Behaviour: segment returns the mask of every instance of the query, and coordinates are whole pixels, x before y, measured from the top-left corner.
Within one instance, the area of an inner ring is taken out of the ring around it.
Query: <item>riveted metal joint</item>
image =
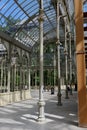
[[[72,62],[72,58],[68,58],[70,59],[67,61]]]
[[[44,21],[43,15],[44,13],[43,9],[40,9],[39,12],[40,16],[39,14],[38,21]]]
[[[64,52],[65,53],[63,54],[68,55],[67,49],[65,47]]]
[[[59,38],[58,40],[57,38],[56,45],[60,45],[61,44],[59,40]]]

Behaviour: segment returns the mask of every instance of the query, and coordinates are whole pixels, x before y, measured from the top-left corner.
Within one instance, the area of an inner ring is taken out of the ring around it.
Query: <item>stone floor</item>
[[[31,89],[32,99],[11,104],[10,106],[10,104],[6,106],[2,107],[0,107],[0,130],[87,130],[87,128],[84,128],[78,127],[77,110],[77,94],[74,90],[72,95],[69,94],[69,99],[65,99],[65,94],[63,90],[62,92],[62,106],[58,106],[57,103],[57,92],[55,92],[52,96],[50,91],[48,92],[49,91],[44,92],[44,98],[46,103],[45,108],[45,115],[46,121],[42,123],[38,123],[37,121],[38,115],[38,105],[37,105],[39,94],[38,90],[32,90]]]

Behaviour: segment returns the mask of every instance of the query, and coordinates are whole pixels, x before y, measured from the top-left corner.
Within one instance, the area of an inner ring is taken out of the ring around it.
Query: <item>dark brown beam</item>
[[[83,20],[83,0],[74,0],[75,10],[75,17],[76,33],[76,48],[77,56],[76,54],[77,68],[77,78],[78,94],[78,120],[79,126],[86,127],[87,127],[87,97],[86,82],[86,77],[85,73],[86,75],[85,69],[86,65],[85,61],[84,46],[84,32],[83,23],[84,25]],[[83,52],[81,53],[78,52]]]

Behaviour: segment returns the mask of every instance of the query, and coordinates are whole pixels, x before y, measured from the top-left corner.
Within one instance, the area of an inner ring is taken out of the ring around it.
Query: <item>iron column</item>
[[[60,2],[61,1],[57,0],[57,43],[56,41],[57,47],[57,71],[58,77],[57,75],[58,79],[58,95],[57,93],[58,99],[58,105],[61,106],[62,105],[61,100],[61,90],[60,77],[60,46],[59,33],[59,23],[60,19],[59,12],[59,6]]]
[[[43,81],[43,0],[40,0],[40,4],[39,17],[39,23],[40,33],[39,31],[40,37],[39,35],[40,41],[40,82],[39,95],[39,100],[38,104],[39,108],[38,121],[40,122],[45,121],[45,117],[44,110],[45,103],[43,97],[43,90],[44,86]]]
[[[71,48],[71,31],[69,34],[69,49],[70,53],[69,51],[70,55],[70,60],[69,58],[70,62],[69,60],[70,63],[70,67],[69,65],[70,69],[70,93],[72,96],[72,61]]]
[[[65,81],[66,87],[66,91],[65,95],[66,93],[65,97],[66,99],[70,98],[68,96],[68,69],[67,58],[68,54],[67,47],[67,36],[66,23],[66,19],[65,21],[65,51],[64,49],[65,57]]]

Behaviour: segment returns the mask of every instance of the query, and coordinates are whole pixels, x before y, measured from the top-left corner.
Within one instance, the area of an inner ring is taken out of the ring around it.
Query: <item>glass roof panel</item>
[[[26,13],[30,16],[31,16],[36,13],[38,12],[39,5],[38,4],[37,0],[27,0],[25,1],[21,2],[23,1],[18,1],[18,2],[24,10],[25,12],[26,10]]]
[[[83,10],[85,12],[87,12],[87,1],[84,5]]]
[[[27,46],[31,47],[36,43],[39,41],[39,23],[38,19],[39,15],[39,0],[0,0],[0,30],[8,34]],[[56,37],[56,9],[54,5],[56,5],[56,2],[55,0],[43,0],[44,10],[44,39],[49,38],[47,39],[51,38]],[[69,6],[69,10],[71,10],[72,2],[72,0],[67,0],[68,3],[66,5],[68,9]],[[71,16],[73,12],[73,11],[70,11]],[[63,33],[64,30],[60,31]],[[62,26],[62,24],[59,25]],[[54,2],[55,4],[53,4]],[[72,9],[73,10],[73,6]]]

